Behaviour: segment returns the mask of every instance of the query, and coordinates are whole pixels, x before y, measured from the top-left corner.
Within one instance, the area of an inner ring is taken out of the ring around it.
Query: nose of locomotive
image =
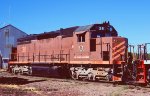
[[[112,39],[112,60],[115,61],[119,61],[117,62],[121,61],[119,62],[126,61],[127,57],[127,52],[128,42],[127,38],[119,37],[115,37],[113,38]]]

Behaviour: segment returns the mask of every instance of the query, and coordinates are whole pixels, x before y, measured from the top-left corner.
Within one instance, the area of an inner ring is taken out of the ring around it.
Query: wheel
[[[78,79],[77,76],[76,72],[71,72],[71,77],[73,80],[77,80]]]
[[[27,75],[32,75],[33,74],[32,71],[32,67],[30,67],[32,66],[28,67],[28,70]]]
[[[13,74],[17,74],[16,69],[15,71],[14,69]]]
[[[32,75],[32,70],[31,68],[28,72],[28,75]]]
[[[100,79],[96,78],[96,75],[94,78],[96,79],[94,81],[98,82],[99,80]]]
[[[20,69],[19,68],[19,72],[22,76],[23,75],[23,71]]]
[[[83,80],[83,78],[81,78],[78,74],[77,76],[77,80]]]
[[[91,81],[93,80],[93,73],[89,73],[88,76],[88,80]]]
[[[13,67],[12,72],[14,75],[15,73],[15,71]]]
[[[106,77],[107,82],[108,81],[112,81],[112,74],[107,74]]]

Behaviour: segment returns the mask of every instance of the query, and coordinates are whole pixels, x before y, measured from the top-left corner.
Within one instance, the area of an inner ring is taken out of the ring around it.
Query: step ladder
[[[122,82],[122,77],[123,75],[125,62],[123,61],[118,62],[120,63],[113,64],[113,71],[114,69],[113,76],[113,81],[116,82]]]
[[[136,65],[136,83],[146,83],[146,68],[145,70],[144,60],[139,60],[139,61]]]

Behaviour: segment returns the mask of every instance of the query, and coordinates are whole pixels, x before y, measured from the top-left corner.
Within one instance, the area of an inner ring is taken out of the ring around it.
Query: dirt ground
[[[96,82],[78,81],[76,81],[68,79],[64,79],[52,78],[44,77],[30,76],[14,75],[1,70],[0,73],[0,96],[150,96],[150,88],[148,87],[144,87],[129,85],[113,85],[112,83]]]

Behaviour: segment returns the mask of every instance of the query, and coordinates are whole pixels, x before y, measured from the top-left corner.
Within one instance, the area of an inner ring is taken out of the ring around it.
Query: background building
[[[0,62],[0,68],[7,68],[8,66],[8,62],[7,64],[8,60],[9,58],[10,60],[10,55],[12,48],[12,47],[16,47],[17,43],[17,39],[23,37],[27,35],[26,33],[17,28],[12,25],[8,25],[6,26],[5,26],[1,28],[0,29],[0,57],[2,57],[1,60],[2,58],[2,62]]]

